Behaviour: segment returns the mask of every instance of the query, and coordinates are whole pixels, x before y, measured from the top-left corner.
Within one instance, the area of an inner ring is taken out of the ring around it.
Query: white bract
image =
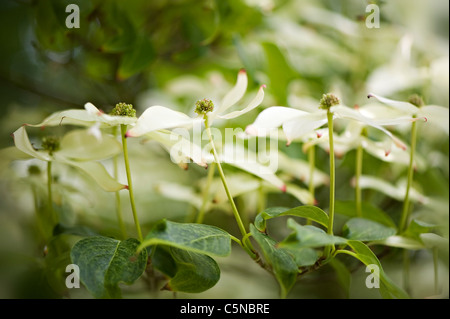
[[[281,126],[286,137],[288,146],[294,140],[304,137],[307,134],[319,128],[327,122],[327,110],[318,109],[316,112],[308,112],[292,108],[279,106],[274,106],[266,109],[260,113],[254,122],[246,128],[246,134],[256,136],[267,136],[271,130]],[[407,117],[385,120],[370,119],[359,112],[359,110],[348,107],[344,105],[337,105],[331,107],[329,111],[333,114],[333,118],[340,119],[344,119],[356,121],[370,127],[376,128],[388,136],[396,146],[406,150],[406,145],[383,126],[390,125],[396,125],[419,120],[419,118]]]
[[[184,113],[162,106],[157,105],[147,108],[137,120],[136,124],[126,132],[126,137],[137,137],[144,136],[157,139],[162,137],[164,134],[172,140],[171,145],[167,144],[171,156],[177,157],[180,152],[188,156],[183,158],[184,160],[191,158],[201,165],[206,167],[206,162],[210,162],[214,159],[211,154],[204,150],[210,150],[207,144],[202,150],[198,143],[193,143],[185,137],[180,136],[179,140],[169,136],[174,133],[169,129],[190,128],[202,124],[207,116],[209,125],[213,123],[214,119],[233,119],[254,109],[264,100],[264,84],[260,87],[255,97],[242,109],[229,112],[229,109],[236,105],[244,96],[247,89],[248,81],[246,72],[242,70],[238,73],[236,85],[224,96],[219,104],[214,103],[214,110],[205,114],[200,114],[194,118]],[[284,182],[275,175],[273,170],[261,164],[257,161],[248,160],[258,157],[249,150],[234,144],[225,144],[218,149],[219,161],[232,165],[259,177],[267,181],[283,191],[286,189]],[[165,133],[159,133],[155,136],[157,131]]]
[[[38,127],[65,125],[72,125],[89,127],[88,131],[91,136],[100,141],[102,136],[100,129],[102,128],[115,127],[121,125],[127,125],[134,126],[138,119],[134,117],[113,115],[109,115],[100,110],[90,102],[84,104],[84,110],[80,109],[71,109],[53,113],[40,123],[35,125],[27,124],[27,126]],[[183,167],[189,158],[199,165],[205,167],[206,163],[205,159],[201,157],[192,144],[181,136],[173,132],[157,129],[146,134],[146,137],[157,141],[166,149],[172,151],[171,155],[176,153],[178,155],[172,157],[172,161]]]
[[[68,133],[61,139],[59,149],[52,152],[41,150],[36,150],[31,143],[24,125],[13,133],[15,146],[20,152],[14,152],[18,155],[16,159],[19,160],[34,158],[47,162],[52,161],[72,166],[82,171],[95,180],[104,190],[112,192],[126,188],[126,185],[121,184],[111,177],[103,165],[99,161],[112,157],[118,154],[122,151],[121,145],[112,137],[105,135],[102,138],[101,143],[98,139],[93,139],[87,130],[75,130]]]
[[[146,109],[138,119],[135,126],[130,129],[126,134],[127,137],[138,137],[150,132],[162,129],[170,129],[182,127],[188,128],[193,126],[197,123],[200,123],[204,120],[202,116],[191,117],[186,114],[163,106],[155,105]],[[249,112],[261,104],[264,98],[264,85],[261,86],[253,100],[249,102],[247,106],[240,110],[229,112],[227,113],[228,110],[239,102],[243,97],[247,89],[248,81],[246,72],[242,70],[238,73],[236,85],[225,95],[220,103],[216,103],[213,111],[207,114],[210,126],[216,118],[227,119],[232,119]]]
[[[110,127],[123,124],[126,125],[133,125],[138,118],[132,117],[109,115],[100,110],[91,103],[89,102],[84,105],[84,110],[80,109],[72,109],[56,112],[49,116],[40,123],[35,125],[27,124],[27,126],[38,127],[48,126],[69,125],[85,126],[90,127],[100,123],[99,127]]]
[[[406,117],[410,117],[414,116],[418,118],[425,119],[431,125],[441,128],[448,136],[449,132],[449,109],[446,107],[435,105],[424,105],[419,107],[408,102],[393,100],[371,93],[367,97],[374,98],[389,107],[385,108],[375,105],[361,108],[361,112],[364,112],[365,115],[381,121],[382,118],[398,116]]]

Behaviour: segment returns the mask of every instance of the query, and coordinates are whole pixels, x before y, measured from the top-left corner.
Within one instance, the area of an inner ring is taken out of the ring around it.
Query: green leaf
[[[213,287],[220,280],[220,270],[215,260],[206,255],[171,247],[165,247],[168,251],[176,268],[174,274],[170,276],[171,278],[164,288],[173,291],[178,291],[190,293],[199,293],[207,290]]]
[[[348,245],[352,248],[355,253],[354,257],[358,259],[367,266],[370,265],[375,265],[379,268],[380,286],[380,293],[383,297],[388,298],[395,298],[404,299],[409,298],[408,294],[395,284],[385,273],[380,262],[377,257],[368,246],[363,243],[359,241],[349,240]]]
[[[318,253],[315,249],[309,248],[296,249],[278,248],[286,250],[289,254],[291,254],[295,261],[298,267],[302,267],[311,266],[315,264],[319,257]]]
[[[197,253],[215,256],[228,256],[231,252],[231,238],[229,234],[219,228],[209,225],[186,223],[178,223],[165,220],[162,220],[153,227],[139,247],[139,251],[151,245],[166,245],[186,250]]]
[[[286,97],[288,96],[287,91],[288,86],[290,81],[296,76],[295,73],[278,46],[270,42],[262,43],[263,49],[266,57],[267,65],[267,74],[269,79],[271,79],[270,86],[274,95],[277,99],[278,105],[286,105],[287,103]]]
[[[309,248],[314,248],[337,244],[343,244],[348,241],[344,238],[327,234],[321,229],[317,227],[309,225],[305,226],[299,224],[292,219],[288,219],[288,227],[294,231],[289,236],[279,243],[279,247],[286,248],[294,249]]]
[[[342,262],[335,258],[333,258],[330,262],[330,264],[334,269],[336,272],[337,280],[340,285],[343,289],[345,293],[347,298],[349,297],[349,292],[351,283],[351,279],[352,279],[350,270],[345,266]]]
[[[407,229],[403,235],[414,239],[420,241],[420,235],[425,233],[429,233],[434,227],[435,229],[435,225],[429,224],[416,219],[413,219],[410,223]]]
[[[401,248],[412,250],[416,250],[423,249],[425,248],[423,244],[419,241],[415,239],[407,237],[395,235],[389,237],[382,240],[376,241],[372,241],[371,244],[378,244],[392,247]]]
[[[281,289],[281,297],[285,298],[288,293],[295,283],[298,272],[298,267],[292,256],[285,250],[276,248],[276,241],[271,238],[267,235],[261,232],[252,224],[250,224],[250,231],[253,237],[260,247],[268,265],[270,265]]]
[[[144,70],[154,59],[156,55],[152,44],[149,39],[144,35],[140,35],[136,40],[131,50],[124,53],[118,71],[117,77],[122,80],[127,78],[135,74]]]
[[[449,249],[449,239],[443,237],[433,233],[425,233],[420,235],[420,238],[424,243],[427,248],[436,248],[440,250],[448,253]]]
[[[352,218],[345,224],[343,228],[343,232],[346,238],[353,240],[365,241],[382,240],[395,234],[396,230],[392,228],[383,225],[374,221],[369,220],[364,218]]]
[[[304,205],[306,206],[299,206],[291,209],[282,207],[277,207],[269,208],[258,214],[255,218],[255,227],[260,231],[265,231],[266,227],[266,220],[276,217],[281,216],[295,216],[300,217],[307,218],[320,224],[325,227],[328,227],[329,220],[327,214],[321,209],[315,206]]]
[[[118,284],[122,282],[127,284],[131,284],[141,276],[145,269],[147,264],[147,253],[145,250],[136,255],[136,252],[140,242],[132,238],[122,241],[106,237],[90,237],[81,240],[75,244],[71,252],[71,259],[74,264],[78,265],[80,272],[80,278],[82,282],[95,298],[118,298],[121,294]]]
[[[361,217],[372,220],[379,223],[392,228],[396,228],[396,225],[390,216],[383,211],[369,203],[363,201],[361,204],[362,211],[362,215]],[[335,201],[335,211],[336,213],[350,217],[357,217],[356,205],[356,201]]]

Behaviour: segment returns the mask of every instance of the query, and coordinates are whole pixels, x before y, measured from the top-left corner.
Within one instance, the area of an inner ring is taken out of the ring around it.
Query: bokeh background
[[[10,134],[24,123],[37,123],[54,111],[82,107],[87,101],[108,112],[118,102],[132,103],[139,114],[150,105],[162,105],[191,114],[198,99],[220,97],[233,86],[239,69],[246,68],[249,78],[249,91],[255,91],[262,83],[267,85],[266,96],[259,110],[275,105],[292,106],[317,104],[323,93],[334,92],[348,105],[365,105],[369,91],[403,101],[414,93],[420,94],[426,103],[449,107],[449,2],[442,0],[406,0],[384,1],[347,0],[166,0],[95,1],[8,0],[0,2],[0,94],[1,98],[0,147],[13,146]],[[0,298],[29,298],[90,297],[84,289],[67,291],[62,281],[70,247],[77,239],[77,235],[63,234],[51,249],[54,253],[44,258],[42,245],[37,239],[31,183],[40,183],[27,177],[27,163],[10,163],[2,158],[0,186]],[[131,141],[131,161],[141,222],[145,232],[161,217],[184,222],[195,210],[189,201],[168,199],[158,186],[163,181],[194,187],[207,175],[203,169],[191,164],[186,172],[168,160],[168,154],[156,144],[140,145],[138,141]],[[87,227],[101,234],[116,233],[113,194],[105,193],[87,179],[77,178],[66,168],[59,167],[55,191],[66,225]],[[420,130],[418,151],[427,164],[424,170],[416,172],[415,185],[422,193],[443,203],[438,212],[424,205],[415,207],[422,214],[428,214],[432,221],[448,224],[449,169],[448,164],[449,136],[432,127],[423,125]],[[236,248],[232,255],[218,260],[223,274],[219,283],[209,291],[196,295],[178,295],[190,298],[278,298],[277,282]],[[297,282],[289,298],[347,298],[332,269],[324,269]],[[411,295],[417,298],[433,296],[433,263],[428,251],[418,251],[413,258]],[[337,199],[353,199],[353,190],[349,182],[353,175],[354,153],[350,151],[338,160]],[[368,173],[384,178],[394,184],[407,171],[405,166],[392,167],[366,155],[364,166]],[[378,298],[377,292],[366,289],[364,269],[354,264],[349,298]],[[372,189],[364,192],[365,198],[397,218],[402,204]],[[130,298],[173,298],[170,292],[146,289],[146,283],[142,281],[124,289],[124,296]],[[236,232],[233,220],[225,204],[207,213],[205,222]],[[391,252],[381,260],[388,273],[397,282],[401,282],[401,254]],[[300,201],[289,194],[269,193],[267,199],[267,206],[298,206]],[[66,6],[72,2],[80,7],[80,29],[66,28]],[[252,194],[236,198],[239,206],[251,218],[258,211]],[[366,6],[373,3],[380,8],[380,28],[368,28]],[[443,296],[448,296],[448,254],[439,261]],[[231,123],[219,124],[243,128],[254,120],[259,111],[253,111]],[[297,143],[288,148],[280,142],[280,150],[294,158],[307,158]],[[318,150],[317,167],[327,172],[327,153]],[[328,188],[324,186],[316,190],[319,203],[327,204]],[[133,228],[130,209],[124,203],[124,212],[131,233]],[[273,222],[271,226],[283,235],[284,222]],[[405,140],[409,140],[406,128],[397,133]],[[31,135],[41,137],[44,133],[36,129]],[[448,239],[448,225],[442,232]],[[59,133],[66,128],[54,128]]]

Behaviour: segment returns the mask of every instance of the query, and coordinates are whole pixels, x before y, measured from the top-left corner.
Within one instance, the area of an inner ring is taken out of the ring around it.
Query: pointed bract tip
[[[323,134],[318,132],[316,132],[316,134],[317,138],[321,138]]]
[[[370,92],[367,96],[368,100],[369,99],[373,97],[375,96],[371,93]]]
[[[245,71],[247,70],[243,68],[239,70],[239,74],[246,74],[247,72]]]
[[[124,136],[125,138],[132,137],[133,137],[132,133],[130,133],[130,130],[126,132]]]
[[[355,104],[354,107],[355,110],[359,110],[360,108],[361,107],[357,104]]]
[[[385,157],[389,156],[391,152],[391,150],[385,150]]]
[[[315,197],[313,200],[313,205],[317,206],[319,203],[317,199]]]
[[[123,189],[127,189],[128,191],[129,187],[128,185],[124,185]]]
[[[263,84],[259,87],[265,89],[267,88],[266,84]]]
[[[284,194],[287,190],[287,187],[284,183],[284,185],[280,187],[280,189]]]
[[[258,133],[257,128],[253,125],[251,124],[247,126],[245,130],[245,133],[248,135],[256,136]]]

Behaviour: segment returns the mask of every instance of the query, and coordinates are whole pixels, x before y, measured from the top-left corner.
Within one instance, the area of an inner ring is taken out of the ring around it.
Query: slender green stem
[[[414,156],[416,147],[417,133],[417,127],[416,122],[413,122],[411,127],[410,158],[408,170],[407,181],[407,186],[403,204],[403,208],[400,222],[399,227],[399,231],[402,232],[406,230],[408,223],[410,208],[410,203],[409,199],[410,193],[410,189],[412,185],[413,180],[414,168]]]
[[[309,173],[309,183],[308,188],[312,198],[315,203],[315,187],[314,183],[315,163],[315,145],[311,145],[308,150]],[[308,218],[306,221],[307,226],[312,224],[312,220]]]
[[[315,187],[314,183],[315,163],[315,145],[311,145],[308,150],[309,171],[309,191],[313,199],[315,198]]]
[[[336,250],[333,254],[332,257],[334,257],[339,254],[341,253],[349,255],[357,259],[359,259],[356,253],[355,253],[351,251],[342,249],[340,249]]]
[[[57,215],[54,209],[53,208],[52,186],[52,179],[53,181],[52,174],[52,162],[48,160],[47,165],[47,182],[48,202],[48,207],[52,221],[55,226],[59,221]]]
[[[32,191],[34,207],[36,216],[36,221],[37,227],[42,239],[45,241],[43,242],[47,242],[47,236],[44,228],[43,223],[40,212],[39,211],[39,203],[37,190],[35,186],[33,184],[31,187]]]
[[[199,224],[203,223],[203,222],[206,206],[209,200],[210,191],[210,187],[214,176],[215,170],[215,162],[212,162],[209,166],[209,172],[208,172],[206,184],[203,192],[203,196],[202,205],[199,212],[197,216],[196,223],[200,223]]]
[[[232,196],[229,190],[223,170],[221,166],[219,158],[216,150],[214,144],[210,128],[208,121],[208,118],[205,114],[205,129],[207,133],[211,146],[213,153],[214,159],[217,165],[218,171],[221,178],[222,182],[233,212],[235,219],[237,223],[242,236],[246,236],[247,232],[242,221]]]
[[[355,183],[355,194],[356,208],[356,212],[358,217],[362,217],[362,200],[360,184],[360,179],[362,174],[363,158],[363,148],[361,144],[359,144],[356,150],[356,162]]]
[[[329,216],[329,223],[327,231],[328,234],[333,235],[334,216],[335,196],[335,157],[334,152],[333,129],[333,114],[328,110],[327,114],[329,135],[329,155],[330,177],[330,181]],[[325,247],[324,253],[325,257],[329,257],[330,253],[332,253],[335,248],[333,244],[329,246]]]
[[[120,195],[119,191],[115,191],[115,198],[116,212],[119,226],[122,236],[123,239],[127,238],[127,234],[125,224],[124,224],[122,211]],[[113,157],[113,171],[114,177],[117,182],[118,179],[118,155]],[[116,125],[113,129],[114,138],[115,137],[117,137],[117,131],[118,127]]]
[[[129,160],[127,144],[127,140],[125,136],[127,126],[122,124],[121,127],[121,134],[123,147],[123,151],[126,171],[128,184],[128,188],[131,206],[134,220],[136,228],[139,241],[142,242],[143,240],[142,234],[137,214],[136,209],[133,189],[132,182]]]
[[[230,235],[231,239],[237,243],[254,259],[258,258],[257,257],[257,255],[250,249],[244,244],[243,244],[248,238],[251,234],[247,234],[247,236],[243,238],[243,240],[242,241],[237,238],[234,236]]]
[[[264,188],[263,181],[261,181],[258,190],[258,207],[257,205],[258,213],[259,213],[263,212],[266,208],[266,194]]]

